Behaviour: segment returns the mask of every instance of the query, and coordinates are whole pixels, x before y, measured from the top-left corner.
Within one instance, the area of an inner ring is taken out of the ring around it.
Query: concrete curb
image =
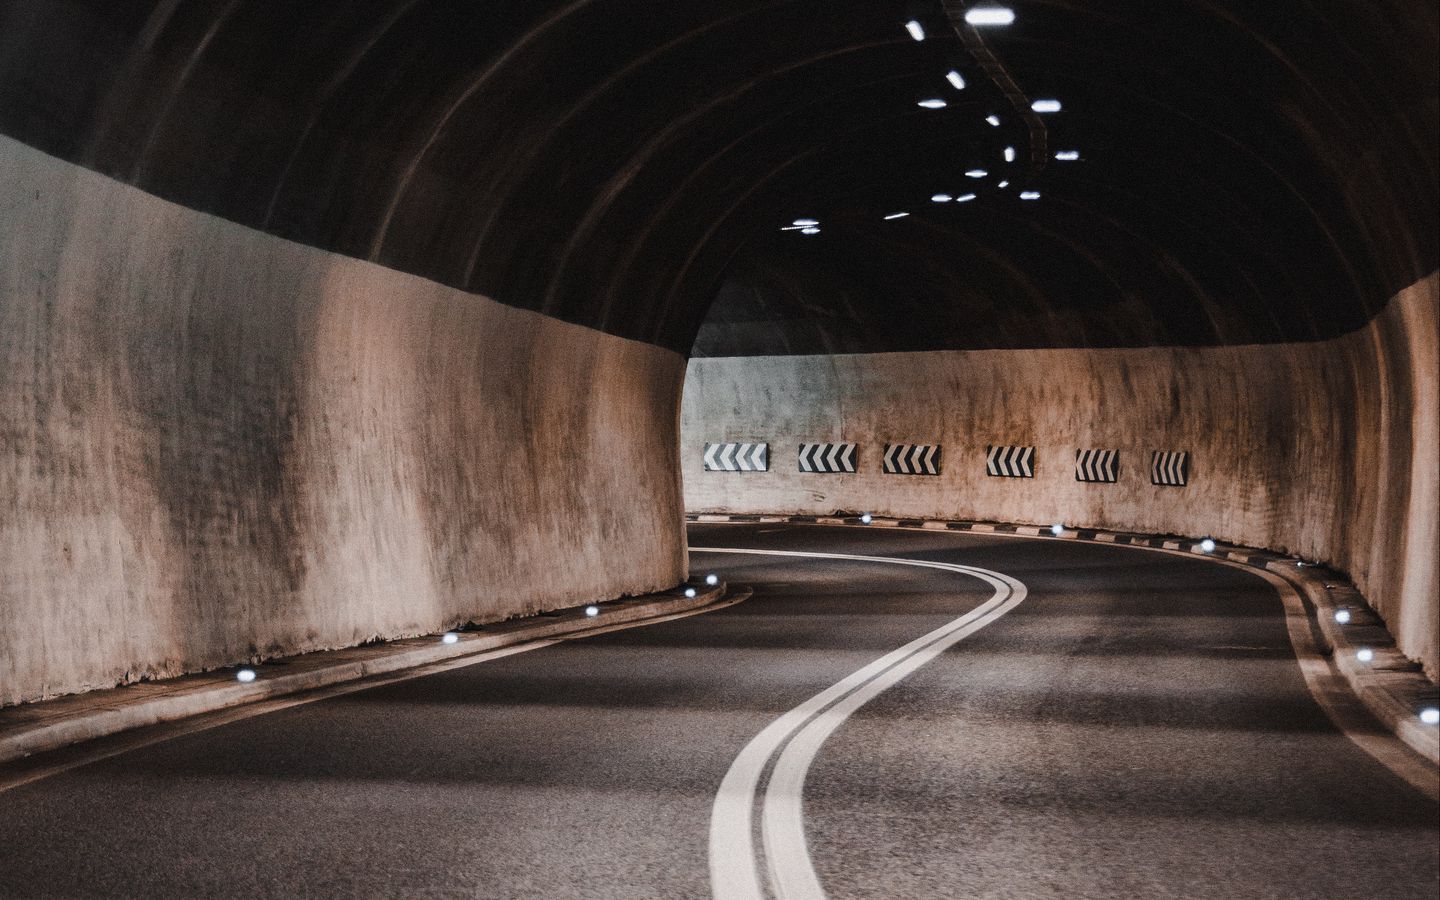
[[[477,631],[457,631],[457,642],[445,645],[438,635],[310,654],[248,666],[260,675],[253,683],[239,683],[234,676],[239,667],[90,692],[0,710],[0,764],[109,735],[290,694],[470,656],[538,640],[575,638],[620,625],[702,608],[724,598],[728,586],[723,582],[710,588],[702,583],[683,584],[669,591],[597,603],[598,615],[586,616],[583,606],[494,624]],[[696,591],[693,597],[683,595],[690,587]]]
[[[1400,654],[1391,635],[1357,589],[1337,573],[1302,560],[1259,549],[1218,543],[1209,552],[1202,547],[1203,538],[1151,535],[1092,529],[1064,529],[1058,534],[1043,526],[1004,523],[874,517],[867,523],[857,516],[689,513],[686,520],[695,523],[787,523],[946,530],[993,534],[1012,534],[1056,540],[1077,540],[1118,545],[1132,545],[1190,553],[1203,558],[1219,558],[1272,572],[1293,585],[1315,612],[1319,641],[1334,667],[1373,716],[1401,741],[1433,765],[1440,765],[1440,726],[1422,724],[1417,713],[1425,707],[1440,708],[1440,687],[1428,680],[1418,665]],[[1351,614],[1349,623],[1336,622],[1335,613],[1342,608]],[[1361,648],[1372,650],[1373,657],[1367,663],[1356,655]]]

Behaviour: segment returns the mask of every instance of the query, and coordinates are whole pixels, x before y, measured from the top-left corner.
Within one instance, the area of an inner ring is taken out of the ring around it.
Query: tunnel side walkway
[[[624,598],[483,625],[468,625],[443,634],[369,643],[354,647],[243,664],[169,679],[143,682],[0,709],[0,764],[123,732],[297,693],[413,669],[459,661],[466,665],[479,656],[522,646],[532,647],[726,605],[744,598],[721,583],[707,586],[701,578],[668,591]],[[8,781],[0,776],[0,788]]]
[[[1440,709],[1440,686],[1425,677],[1418,664],[1399,653],[1394,638],[1355,586],[1343,575],[1324,566],[1276,553],[1198,538],[1033,525],[858,515],[814,516],[810,515],[690,513],[686,519],[693,523],[778,523],[937,530],[1010,535],[1046,540],[1094,542],[1190,554],[1260,569],[1276,575],[1295,588],[1314,620],[1320,653],[1328,657],[1335,673],[1364,704],[1369,713],[1432,766],[1440,765],[1440,726],[1420,721],[1421,710]]]

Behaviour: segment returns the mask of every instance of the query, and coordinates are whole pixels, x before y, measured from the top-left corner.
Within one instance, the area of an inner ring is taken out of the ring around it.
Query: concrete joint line
[[[691,552],[728,553],[855,561],[938,569],[977,578],[995,589],[991,597],[976,608],[872,662],[781,716],[752,739],[736,758],[719,786],[712,809],[709,854],[712,892],[715,900],[766,900],[755,836],[755,806],[767,768],[770,774],[761,801],[760,827],[766,876],[774,897],[780,900],[821,900],[826,897],[809,855],[803,823],[803,787],[808,770],[826,739],[858,709],[969,635],[995,621],[1026,598],[1026,585],[1003,573],[976,567],[928,561],[817,552],[691,547]]]

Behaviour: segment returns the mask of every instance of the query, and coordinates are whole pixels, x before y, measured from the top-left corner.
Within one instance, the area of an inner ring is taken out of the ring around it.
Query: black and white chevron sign
[[[989,476],[1034,478],[1034,446],[990,445],[987,449],[986,469]]]
[[[768,443],[706,443],[704,451],[703,462],[705,471],[735,471],[748,472],[768,470]]]
[[[1188,482],[1188,451],[1154,451],[1152,455],[1151,481],[1153,485],[1176,486],[1185,486]]]
[[[940,474],[941,445],[905,444],[887,444],[883,455],[882,466],[883,472],[889,474],[910,474],[935,476]]]
[[[804,472],[829,473],[856,473],[856,443],[801,443],[799,447],[798,455],[799,471]]]
[[[1110,449],[1078,449],[1076,453],[1075,480],[1082,482],[1098,482],[1113,483],[1118,481],[1119,465],[1119,451]]]

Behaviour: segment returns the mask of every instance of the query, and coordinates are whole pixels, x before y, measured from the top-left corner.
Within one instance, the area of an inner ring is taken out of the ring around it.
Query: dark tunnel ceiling
[[[0,0],[0,132],[180,203],[297,241],[363,258],[616,334],[705,355],[1010,347],[1196,345],[1324,339],[1362,325],[1392,293],[1437,268],[1437,12],[1434,0],[1120,0],[1015,2],[1015,24],[984,32],[984,44],[1028,98],[1056,96],[1065,107],[1033,135],[946,18],[942,0],[458,2],[368,0],[329,2]],[[807,214],[822,220],[817,236],[778,230]],[[978,193],[972,203],[931,204],[932,193]],[[929,35],[917,44],[902,26],[914,16]],[[943,77],[953,67],[969,82],[959,93]],[[926,96],[950,101],[943,111],[917,107]],[[1083,159],[1058,163],[1052,153],[1073,147]],[[992,174],[977,182],[962,174],[978,165]],[[1020,153],[1010,166],[999,155],[1008,143]]]

